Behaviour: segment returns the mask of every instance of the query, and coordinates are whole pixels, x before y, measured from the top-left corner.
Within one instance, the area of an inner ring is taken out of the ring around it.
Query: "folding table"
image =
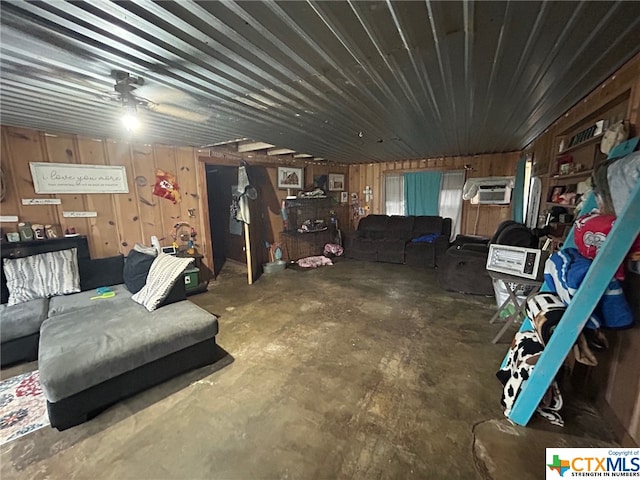
[[[496,313],[488,323],[492,324],[498,319],[502,310],[512,303],[515,308],[515,312],[507,317],[504,325],[492,341],[493,344],[497,343],[511,325],[522,318],[526,317],[525,311],[526,301],[538,292],[543,282],[543,280],[531,279],[488,270],[489,275],[492,279],[503,283],[508,293],[508,297],[498,309]],[[521,304],[516,292],[521,289],[525,290],[529,286],[531,290]]]

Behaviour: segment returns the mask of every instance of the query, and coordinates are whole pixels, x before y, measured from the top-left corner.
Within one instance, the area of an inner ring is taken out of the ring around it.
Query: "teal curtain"
[[[516,174],[512,200],[513,206],[513,220],[519,223],[524,223],[524,187],[526,164],[526,158],[519,159],[516,166]]]
[[[439,215],[439,199],[442,176],[442,172],[428,172],[404,173],[405,215]]]

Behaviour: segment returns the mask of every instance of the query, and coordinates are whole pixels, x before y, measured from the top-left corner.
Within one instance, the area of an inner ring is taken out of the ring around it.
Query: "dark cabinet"
[[[327,197],[320,198],[302,198],[288,199],[284,201],[283,216],[283,230],[280,235],[280,242],[282,246],[284,260],[294,261],[305,257],[323,254],[325,244],[336,242],[337,231],[336,226],[336,211],[337,203],[333,198]]]

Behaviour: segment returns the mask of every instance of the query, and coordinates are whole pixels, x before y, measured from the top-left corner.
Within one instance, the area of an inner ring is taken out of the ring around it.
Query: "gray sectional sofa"
[[[176,283],[160,308],[150,311],[131,299],[132,295],[123,283],[123,257],[113,257],[109,259],[79,259],[82,292],[33,300],[15,305],[1,304],[0,322],[2,365],[37,359],[43,391],[47,399],[50,424],[60,430],[82,423],[116,402],[181,373],[212,363],[221,358],[223,351],[217,347],[215,339],[218,332],[217,317],[187,300],[183,281]],[[108,286],[115,296],[96,299],[96,286]],[[53,250],[69,247],[69,242],[53,242],[48,245]],[[86,238],[78,238],[72,243],[80,243],[78,251],[85,251]],[[17,253],[30,253],[28,248]],[[3,256],[10,256],[5,249]]]

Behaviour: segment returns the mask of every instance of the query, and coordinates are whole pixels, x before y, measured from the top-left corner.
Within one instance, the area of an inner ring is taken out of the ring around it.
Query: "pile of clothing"
[[[329,243],[324,245],[323,255],[305,257],[296,261],[297,265],[303,268],[315,268],[326,265],[333,265],[331,258],[334,258],[343,254],[343,247],[337,244]]]
[[[582,283],[593,260],[611,229],[616,217],[592,212],[577,219],[574,228],[576,248],[567,248],[553,254],[545,265],[545,291],[527,299],[526,312],[534,327],[532,331],[517,332],[511,345],[505,364],[496,374],[503,386],[501,401],[505,415],[508,417],[517,398],[569,304]],[[601,329],[621,329],[631,327],[634,321],[631,309],[624,295],[620,281],[624,279],[624,264],[618,270],[607,286],[605,292],[587,321],[584,329],[573,347],[572,352],[576,361],[591,366],[598,365],[594,351],[607,349],[609,344]],[[563,403],[561,394],[556,381],[554,380],[535,411],[554,425],[564,425],[563,420],[559,413]],[[640,236],[633,245],[626,259],[634,258],[640,254]]]

